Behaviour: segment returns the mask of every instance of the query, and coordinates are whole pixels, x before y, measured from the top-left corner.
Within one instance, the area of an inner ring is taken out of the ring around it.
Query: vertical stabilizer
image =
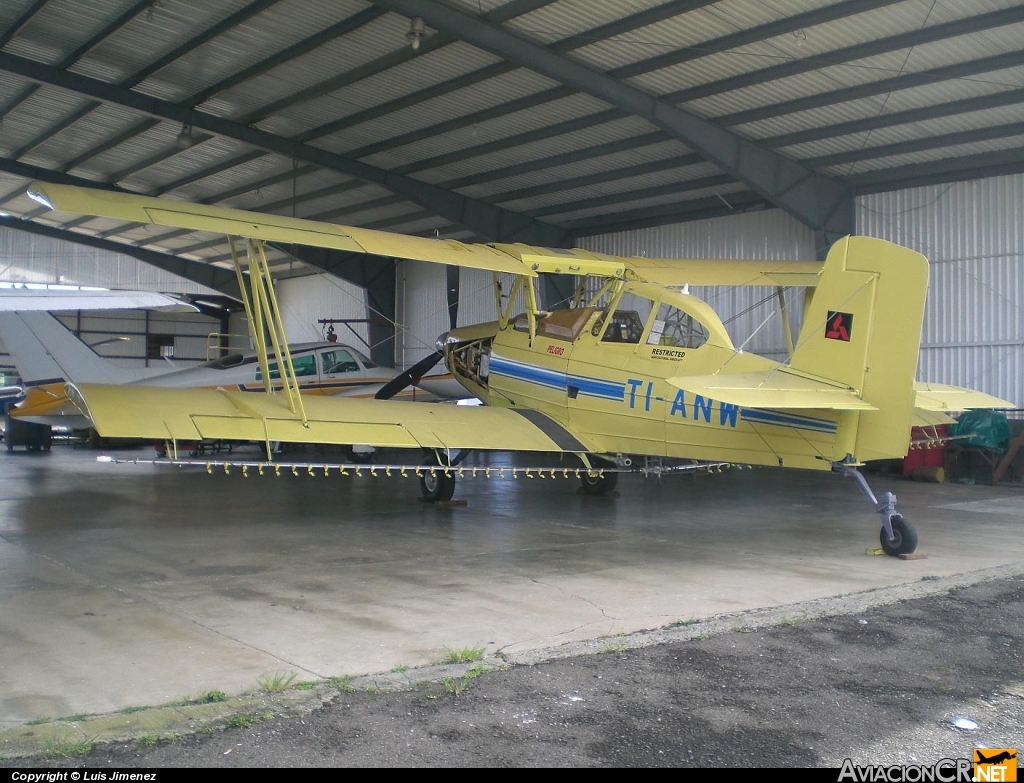
[[[68,380],[79,382],[112,383],[125,383],[139,378],[143,373],[121,367],[99,356],[53,316],[46,312],[0,312],[0,336],[26,386],[33,386]]]
[[[790,365],[796,369],[848,385],[879,410],[843,413],[844,425],[852,427],[855,435],[848,440],[851,456],[859,461],[904,457],[908,446],[915,399],[915,383],[929,273],[927,258],[914,251],[877,238],[847,237],[832,246],[805,314],[803,326]]]

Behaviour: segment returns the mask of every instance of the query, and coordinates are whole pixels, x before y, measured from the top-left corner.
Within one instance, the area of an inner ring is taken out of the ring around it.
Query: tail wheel
[[[900,555],[913,553],[917,547],[917,534],[914,528],[906,522],[901,515],[895,514],[890,518],[893,534],[893,539],[889,539],[884,527],[879,531],[880,543],[883,550],[886,554],[895,557]]]
[[[436,458],[432,456],[422,464],[425,469],[421,471],[420,482],[421,496],[429,503],[450,501],[454,493],[456,480],[454,475],[450,471],[446,474]],[[433,471],[425,468],[435,468]]]
[[[592,475],[589,471],[581,473],[580,477],[583,490],[587,495],[603,495],[612,492],[616,487],[618,480],[618,473],[612,472],[606,472],[601,475],[596,472]]]

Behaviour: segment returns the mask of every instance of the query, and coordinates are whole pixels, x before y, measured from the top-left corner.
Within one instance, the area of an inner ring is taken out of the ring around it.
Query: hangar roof
[[[0,224],[99,244],[126,243],[158,264],[162,254],[221,267],[230,261],[221,237],[93,219],[59,220],[23,195],[31,179],[83,184],[421,235],[567,246],[583,236],[779,205],[825,237],[844,232],[857,194],[1024,170],[1024,4],[1015,0],[307,0],[6,0],[0,4],[0,210],[9,214]]]

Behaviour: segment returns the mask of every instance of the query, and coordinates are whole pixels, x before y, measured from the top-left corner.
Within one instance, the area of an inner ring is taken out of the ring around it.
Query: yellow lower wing
[[[441,404],[321,397],[304,397],[307,424],[288,409],[286,396],[218,390],[91,384],[67,385],[68,394],[103,437],[190,441],[214,439],[333,444],[363,444],[380,447],[592,452],[591,448],[551,418],[537,412]]]

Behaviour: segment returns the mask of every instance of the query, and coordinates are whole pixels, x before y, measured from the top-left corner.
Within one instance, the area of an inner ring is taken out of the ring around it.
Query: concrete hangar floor
[[[464,479],[455,493],[465,506],[431,506],[420,501],[417,480],[398,477],[244,476],[202,469],[98,463],[96,451],[56,444],[49,453],[0,453],[0,730],[46,717],[106,713],[144,705],[163,705],[215,689],[236,695],[257,690],[259,677],[289,672],[304,680],[415,670],[441,662],[452,649],[483,648],[489,660],[532,662],[631,638],[721,616],[729,624],[759,612],[792,618],[814,602],[852,596],[883,603],[895,592],[960,578],[966,585],[989,574],[1024,574],[1023,507],[1019,488],[904,482],[897,476],[870,476],[874,492],[896,491],[902,512],[919,530],[921,559],[904,560],[867,553],[878,546],[877,517],[852,482],[834,475],[769,469],[653,479],[624,475],[617,498],[580,496],[574,479]],[[117,457],[150,459],[150,449],[116,452]]]

